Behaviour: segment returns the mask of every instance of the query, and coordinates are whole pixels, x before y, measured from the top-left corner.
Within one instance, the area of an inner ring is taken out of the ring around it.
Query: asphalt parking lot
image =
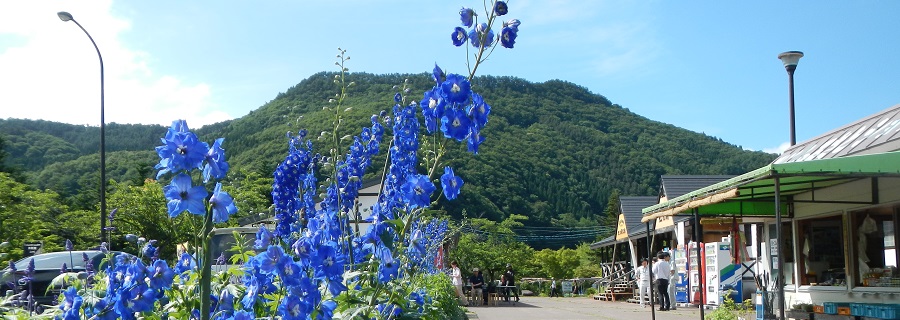
[[[555,298],[543,297],[522,297],[520,302],[514,304],[501,301],[498,306],[490,306],[468,307],[470,319],[487,320],[520,320],[553,319],[567,320],[626,319],[653,319],[650,307],[644,308],[634,303],[597,301],[589,297]],[[700,310],[696,308],[679,308],[675,311],[655,311],[655,319],[667,320],[694,319],[700,319]]]

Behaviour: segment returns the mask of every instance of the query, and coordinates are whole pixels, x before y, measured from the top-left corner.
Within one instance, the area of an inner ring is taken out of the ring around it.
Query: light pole
[[[794,85],[793,76],[800,58],[803,57],[803,53],[799,51],[787,51],[778,55],[778,58],[783,62],[784,66],[788,73],[789,77],[789,89],[790,111],[790,145],[792,146],[796,144],[795,131],[794,101]]]
[[[779,319],[785,319],[784,282],[785,277],[783,248],[782,217],[782,211],[780,195],[780,180],[776,177],[774,181],[775,195],[775,233],[776,249],[771,260],[777,260],[772,267],[773,271],[778,271],[775,277],[776,295],[779,305]],[[800,58],[803,57],[803,53],[799,51],[787,51],[778,55],[789,75],[790,133],[790,146],[796,145],[795,130],[794,101],[794,93],[793,76]]]
[[[62,11],[57,13],[58,17],[63,21],[72,21],[86,34],[94,46],[99,58],[100,66],[100,194],[100,241],[103,242],[107,241],[106,236],[106,214],[107,210],[106,203],[106,181],[105,129],[104,106],[104,69],[102,56],[96,43],[89,33],[74,19],[72,15],[67,12]]]

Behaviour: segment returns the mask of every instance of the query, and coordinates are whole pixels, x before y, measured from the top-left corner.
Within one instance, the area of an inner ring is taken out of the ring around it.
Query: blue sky
[[[119,1],[3,1],[0,5],[0,118],[31,118],[90,125],[99,124],[99,74],[96,54],[88,39],[72,22],[62,23],[55,12],[68,11],[88,30],[100,46],[106,71],[106,122],[167,124],[177,118],[186,118],[192,127],[242,116],[316,72],[333,70],[338,46],[349,50],[351,71],[378,73],[417,73],[430,71],[435,62],[451,73],[465,71],[466,50],[450,45],[450,33],[459,23],[457,12],[461,6],[481,8],[481,1]],[[900,1],[564,1],[511,0],[508,17],[522,20],[515,50],[499,48],[478,74],[514,76],[537,82],[559,79],[579,84],[644,117],[718,137],[747,149],[777,151],[788,142],[788,77],[776,55],[786,50],[804,51],[795,76],[798,143],[900,103],[900,40]]]

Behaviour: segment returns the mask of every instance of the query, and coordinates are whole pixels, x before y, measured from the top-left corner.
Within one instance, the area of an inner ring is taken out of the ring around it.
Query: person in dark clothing
[[[484,280],[478,268],[473,268],[473,275],[469,279],[470,284],[472,287],[472,299],[475,306],[485,304],[487,303],[483,297]]]
[[[515,286],[515,273],[512,269],[511,265],[507,263],[507,269],[503,276],[505,280],[505,283],[501,283],[501,285],[508,286]],[[504,288],[505,301],[509,301],[509,295],[511,290],[514,293],[516,302],[520,301],[517,288]]]

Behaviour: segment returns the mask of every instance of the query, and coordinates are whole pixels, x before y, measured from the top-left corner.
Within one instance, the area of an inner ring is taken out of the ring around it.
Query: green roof
[[[702,215],[770,216],[775,214],[774,198],[776,177],[780,183],[779,192],[785,202],[787,197],[864,178],[887,176],[892,177],[900,177],[900,151],[893,152],[778,164],[771,164],[724,181],[694,191],[642,210],[643,221],[666,215],[673,215],[695,209]],[[826,198],[820,202],[829,202]]]

